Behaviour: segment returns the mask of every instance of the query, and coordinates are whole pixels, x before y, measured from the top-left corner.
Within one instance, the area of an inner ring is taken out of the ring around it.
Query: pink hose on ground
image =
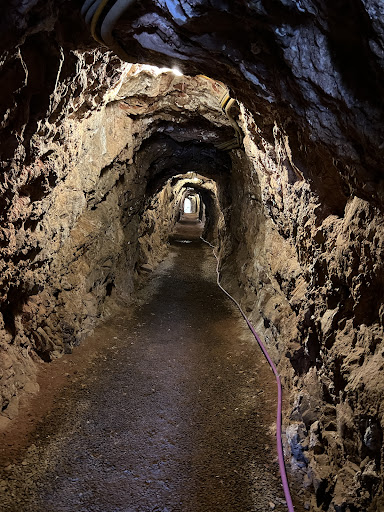
[[[280,378],[277,369],[270,356],[266,348],[260,339],[254,328],[242,309],[239,303],[221,286],[219,276],[219,260],[213,249],[213,253],[217,261],[216,274],[217,272],[217,283],[221,290],[235,303],[242,315],[261,349],[271,368],[276,378],[278,394],[276,436],[278,459],[279,466],[282,483],[288,510],[290,512],[294,512],[294,508],[291,497],[287,478],[282,443],[282,387]],[[202,240],[214,249],[214,246],[201,237]]]

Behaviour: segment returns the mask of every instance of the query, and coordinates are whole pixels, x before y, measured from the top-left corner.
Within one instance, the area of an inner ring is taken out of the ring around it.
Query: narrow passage
[[[95,332],[99,352],[90,362],[73,371],[76,353],[58,364],[71,368],[67,385],[56,398],[53,406],[40,425],[29,435],[28,450],[2,470],[0,486],[0,510],[7,512],[246,512],[286,511],[278,473],[272,427],[275,413],[275,384],[272,373],[234,306],[216,286],[215,261],[208,247],[196,240],[185,243],[174,240],[168,258],[160,266],[141,293],[141,303],[126,315],[122,313]]]

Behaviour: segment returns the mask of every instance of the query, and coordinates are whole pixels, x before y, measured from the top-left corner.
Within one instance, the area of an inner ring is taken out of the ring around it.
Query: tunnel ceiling
[[[189,193],[194,194],[198,194],[200,193],[203,199],[209,195],[212,200],[215,201],[217,193],[217,185],[215,181],[200,174],[189,172],[188,173],[177,175],[172,178],[170,182],[172,189],[179,199],[180,195],[184,198]]]
[[[369,197],[381,193],[381,164],[383,153],[381,114],[383,91],[383,8],[380,0],[343,2],[284,1],[236,2],[229,9],[224,2],[213,7],[209,2],[170,3],[146,1],[134,3],[124,13],[116,27],[116,39],[134,61],[172,67],[176,65],[186,74],[204,73],[229,85],[239,99],[252,111],[261,136],[269,142],[273,141],[273,129],[275,121],[289,138],[291,149],[303,174],[310,180],[328,182],[330,191],[333,185],[342,185]],[[98,102],[100,87],[104,90],[117,78],[118,68],[107,54],[96,59],[92,54],[76,54],[78,50],[95,47],[95,42],[88,36],[79,17],[80,2],[61,1],[55,4],[48,2],[45,8],[40,2],[27,2],[22,9],[13,4],[3,8],[3,45],[14,46],[29,38],[28,45],[41,50],[45,58],[40,73],[30,73],[27,87],[23,83],[24,70],[34,64],[30,49],[25,55],[8,51],[3,59],[8,93],[25,88],[33,102],[29,117],[43,113],[34,111],[43,108],[35,91],[44,82],[46,89],[55,88],[55,78],[59,68],[61,77],[73,72],[79,56],[88,72],[87,85],[82,92],[88,97],[89,106]],[[54,92],[63,107],[63,90]],[[324,167],[318,164],[319,160],[328,162]],[[59,39],[53,36],[53,26]],[[8,100],[3,96],[4,107]]]
[[[184,174],[188,172],[196,172],[204,175],[219,182],[223,185],[228,182],[229,174],[231,170],[231,161],[228,155],[211,147],[200,144],[193,143],[185,145],[163,136],[154,136],[143,145],[142,152],[142,158],[146,159],[149,153],[152,161],[148,172],[150,175],[147,187],[147,192],[150,196],[156,191],[160,190],[164,184],[168,179],[176,174]]]

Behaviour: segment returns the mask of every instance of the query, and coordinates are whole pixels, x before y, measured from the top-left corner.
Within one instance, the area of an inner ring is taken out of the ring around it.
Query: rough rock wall
[[[230,85],[233,93],[245,104],[244,123],[249,129],[244,145],[250,164],[239,152],[232,158],[239,174],[233,174],[230,185],[237,193],[222,201],[224,216],[222,251],[227,281],[239,295],[266,337],[286,379],[285,388],[292,391],[289,434],[294,463],[314,486],[317,497],[311,507],[327,510],[378,510],[382,507],[383,415],[381,395],[382,376],[383,278],[382,228],[383,184],[381,173],[383,154],[383,8],[381,0],[342,1],[286,0],[229,3],[200,1],[163,3],[145,0],[126,12],[116,32],[122,45],[132,53],[132,60],[161,65],[178,65],[186,72],[207,74]],[[68,217],[76,217],[81,199],[77,183],[73,187],[67,175],[72,166],[73,123],[62,123],[65,118],[81,119],[103,104],[106,90],[120,79],[119,62],[105,54],[89,51],[92,44],[81,24],[75,2],[30,2],[4,4],[1,20],[7,24],[2,32],[1,83],[2,92],[1,157],[5,171],[0,180],[1,190],[4,328],[2,334],[4,350],[25,369],[29,364],[28,337],[15,341],[22,331],[20,310],[30,296],[40,295],[38,304],[24,315],[29,329],[36,331],[33,312],[48,310],[53,301],[37,276],[53,263],[36,258],[35,251],[44,256],[45,241],[53,238],[59,246],[71,230],[39,232],[45,209],[49,210],[50,190],[68,181]],[[172,176],[171,152],[189,162],[195,154],[164,139],[153,146],[164,156],[155,158],[150,172]],[[141,109],[142,129],[160,128],[168,137],[173,126],[152,123],[153,112],[145,116],[153,100],[128,104],[129,114]],[[5,358],[3,377],[7,381],[6,408],[17,386],[23,387],[22,371],[12,369]],[[193,129],[195,141],[208,136],[210,119],[198,129],[186,120],[176,136],[185,141]],[[179,113],[188,108],[188,95],[180,81]],[[54,140],[60,147],[61,166],[47,141]],[[132,150],[140,145],[139,129],[131,139]],[[213,153],[199,163],[208,168]],[[97,190],[85,179],[86,191]],[[179,118],[172,113],[166,120],[173,123]],[[229,271],[239,276],[236,283],[229,276]]]
[[[382,509],[383,417],[384,353],[382,307],[383,273],[383,215],[380,209],[361,198],[353,196],[346,202],[344,214],[334,215],[324,210],[320,198],[300,176],[293,172],[290,163],[290,149],[285,136],[276,127],[273,145],[264,140],[262,151],[256,144],[252,130],[253,120],[245,110],[244,119],[249,128],[244,144],[247,157],[239,153],[233,157],[232,190],[234,199],[221,248],[223,281],[237,296],[266,342],[283,375],[286,401],[286,445],[291,454],[292,472],[313,494],[310,510],[378,510]]]
[[[180,198],[172,185],[172,178],[169,178],[163,188],[153,196],[147,199],[147,204],[145,208],[139,230],[139,236],[138,240],[139,244],[138,270],[139,274],[145,275],[153,271],[161,260],[166,256],[169,236],[178,220],[176,211],[177,211]]]
[[[190,158],[193,147],[186,148],[189,118],[181,112],[189,110],[194,118],[193,139],[197,133],[211,142],[228,138],[231,131],[210,86],[205,79],[195,79],[188,90],[180,77],[124,64],[110,56],[96,51],[80,52],[69,50],[58,52],[53,63],[48,63],[41,45],[55,42],[54,33],[42,31],[36,34],[33,45],[28,36],[20,48],[3,54],[2,78],[4,115],[1,127],[1,163],[3,171],[1,178],[1,295],[0,320],[2,357],[0,361],[1,397],[1,422],[5,424],[16,415],[19,391],[36,391],[34,381],[35,363],[42,359],[47,361],[74,347],[120,300],[129,300],[132,293],[140,252],[137,244],[140,223],[147,199],[154,192],[146,187],[158,173],[171,176],[174,169],[164,168],[166,161],[158,162],[159,152],[176,153],[180,165]],[[54,76],[52,88],[36,70],[49,65]],[[215,157],[216,151],[212,148],[207,150],[207,168]],[[149,142],[135,160],[134,156],[146,138]],[[154,132],[163,134],[161,140],[150,141]],[[38,75],[38,82],[34,84],[34,72]],[[31,55],[28,63],[23,54]],[[167,129],[174,138],[167,136]]]

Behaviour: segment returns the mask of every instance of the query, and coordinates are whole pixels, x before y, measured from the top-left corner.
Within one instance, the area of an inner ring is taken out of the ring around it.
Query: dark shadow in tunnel
[[[150,152],[154,154],[153,160],[150,166],[148,181],[146,189],[146,196],[149,197],[161,190],[168,179],[180,174],[185,174],[189,172],[196,172],[210,179],[213,179],[220,186],[226,186],[229,178],[232,167],[232,163],[230,157],[227,152],[221,151],[210,144],[187,142],[177,142],[168,136],[160,135],[154,135],[147,140],[142,146],[140,152],[145,153]]]

